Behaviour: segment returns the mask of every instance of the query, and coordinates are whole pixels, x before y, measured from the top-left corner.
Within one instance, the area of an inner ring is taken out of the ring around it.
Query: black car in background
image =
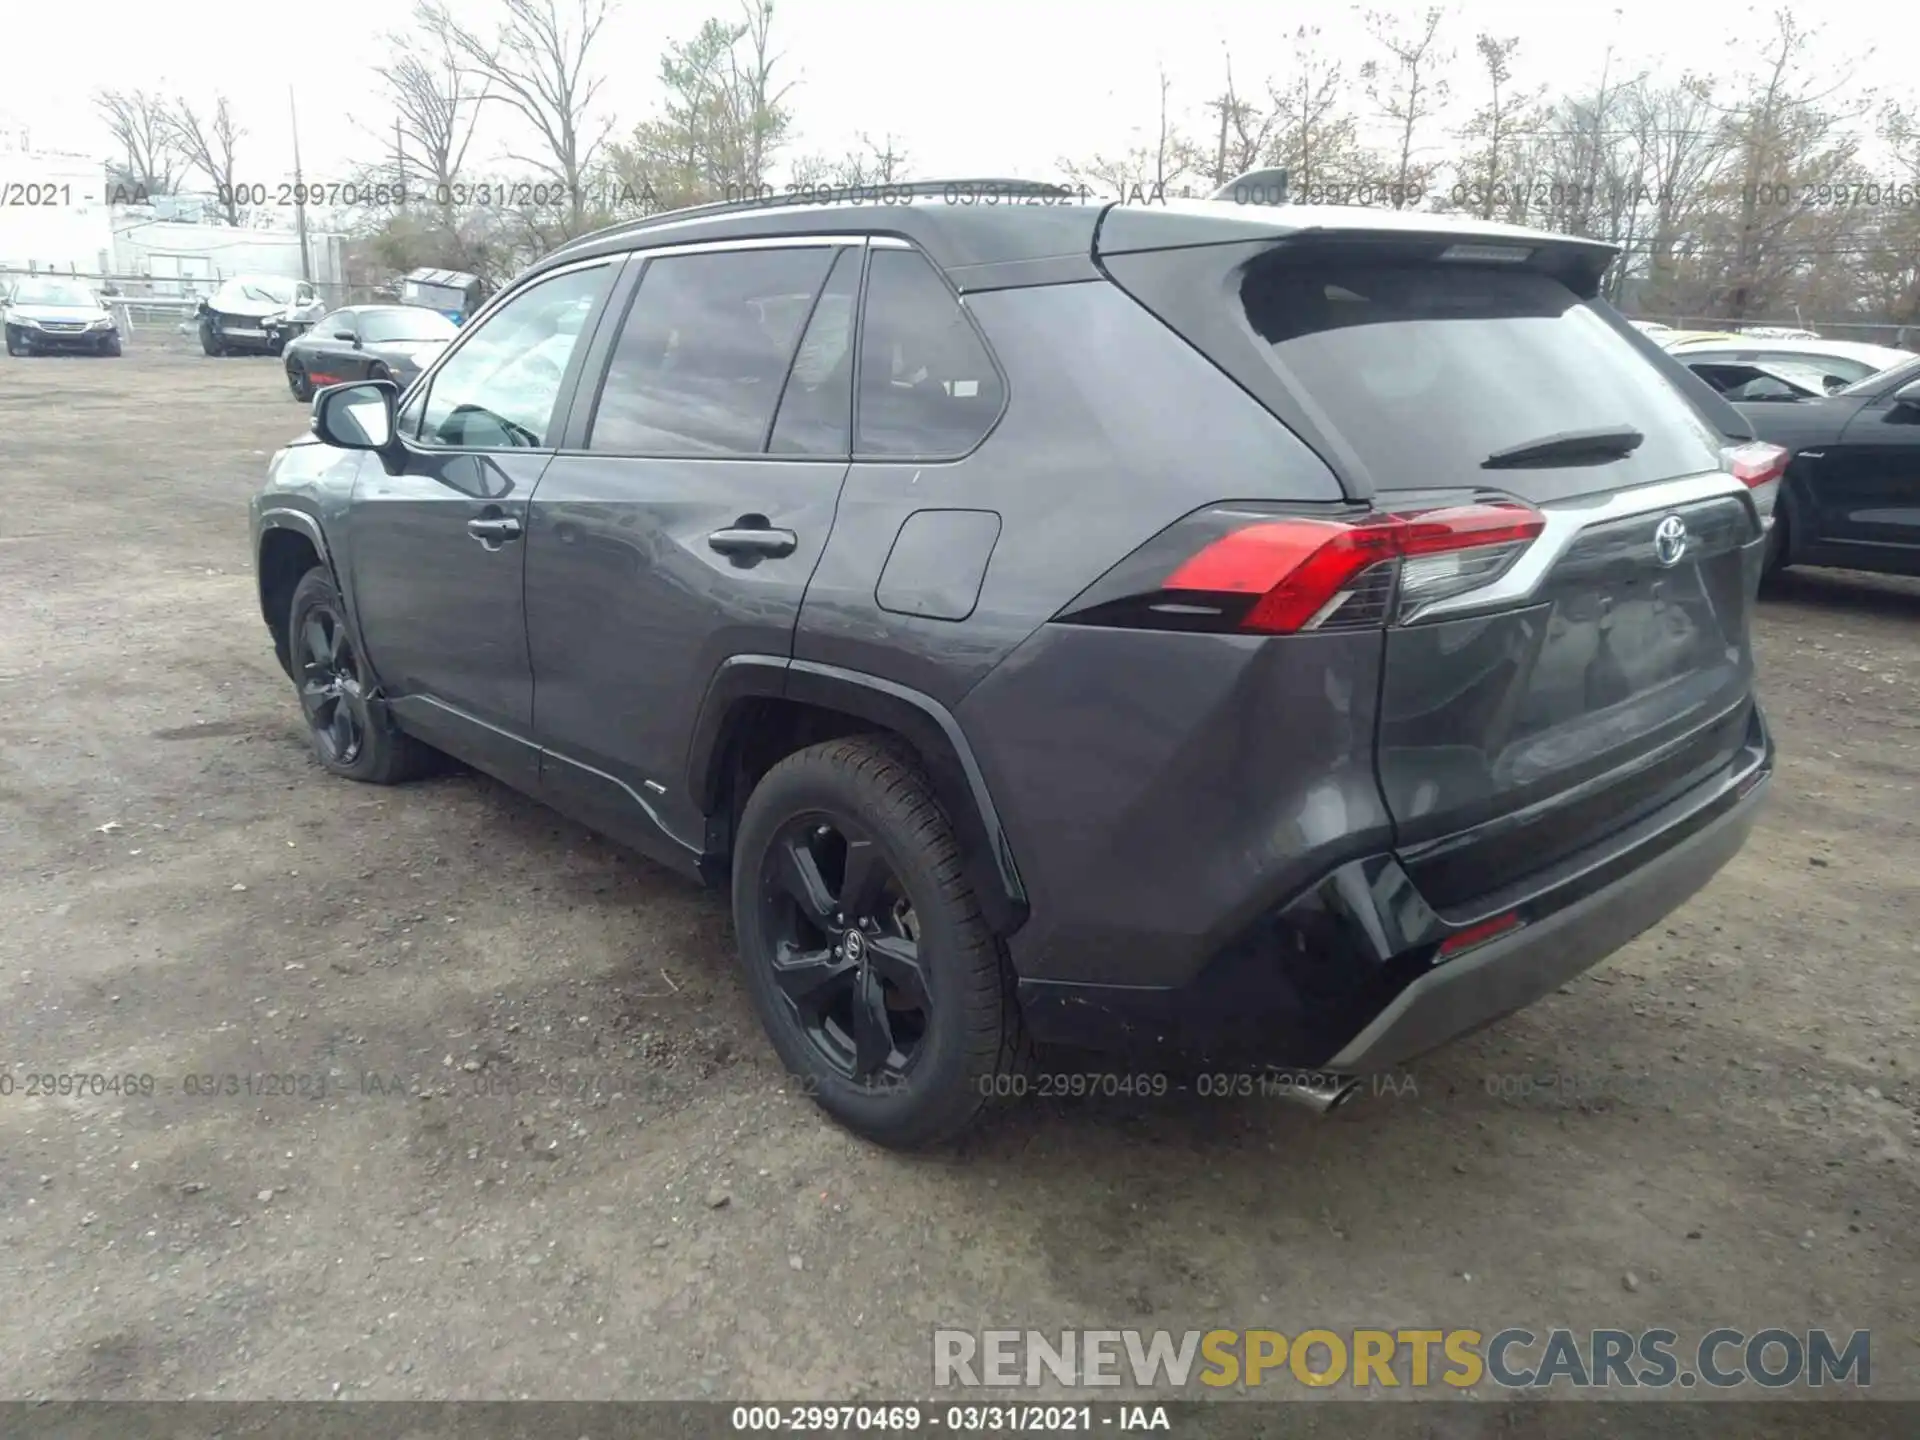
[[[1920,575],[1920,360],[1864,378],[1830,396],[1787,401],[1739,402],[1737,407],[1749,417],[1758,438],[1785,447],[1791,454],[1769,539],[1768,573],[1794,564]]]
[[[353,381],[386,379],[395,381],[404,390],[459,331],[455,324],[437,311],[411,305],[362,305],[344,307],[319,318],[306,332],[286,344],[284,357],[288,386],[295,400],[308,401],[319,387]]]
[[[204,352],[210,356],[250,354],[280,355],[302,312],[318,303],[313,285],[279,276],[244,275],[225,281],[212,295],[201,300],[197,310],[199,333]]]

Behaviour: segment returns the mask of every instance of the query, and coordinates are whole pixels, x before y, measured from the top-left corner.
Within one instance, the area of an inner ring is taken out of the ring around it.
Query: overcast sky
[[[1360,7],[1274,4],[1274,0],[979,0],[963,5],[917,5],[905,0],[778,0],[776,28],[798,127],[792,152],[842,153],[857,132],[894,135],[917,176],[1002,175],[1055,179],[1060,158],[1123,150],[1155,113],[1157,69],[1166,68],[1176,105],[1193,109],[1219,90],[1227,56],[1243,91],[1286,66],[1286,40],[1301,23],[1320,25],[1330,51],[1355,64],[1370,54]],[[59,5],[21,2],[0,23],[8,65],[0,89],[0,119],[31,127],[35,146],[107,155],[110,143],[86,99],[91,87],[149,88],[207,101],[224,90],[246,130],[238,178],[271,184],[291,177],[287,77],[294,81],[307,179],[343,179],[353,159],[374,157],[393,121],[372,70],[386,52],[379,35],[407,12],[401,0],[335,0],[306,10],[271,8],[257,0],[174,0],[82,16]],[[1615,72],[1733,71],[1755,64],[1771,33],[1770,8],[1643,0],[1569,7],[1524,0],[1456,0],[1446,22],[1462,92],[1471,82],[1475,33],[1520,36],[1519,81],[1591,88],[1612,41]],[[668,40],[690,36],[707,15],[735,16],[737,0],[619,0],[596,53],[607,82],[600,103],[626,130],[653,108],[659,57]],[[1796,4],[1801,23],[1817,29],[1822,70],[1889,93],[1920,97],[1920,5],[1884,4],[1872,12]],[[473,156],[484,169],[507,148],[531,149],[498,108]],[[485,27],[491,0],[452,0],[453,9]]]

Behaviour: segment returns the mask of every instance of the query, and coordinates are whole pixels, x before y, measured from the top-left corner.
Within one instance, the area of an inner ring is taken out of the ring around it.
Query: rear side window
[[[876,249],[871,257],[861,343],[856,453],[872,456],[931,458],[960,456],[973,449],[996,423],[1004,402],[1004,386],[988,352],[951,289],[922,255],[908,249]]]
[[[758,455],[764,452],[790,364],[837,250],[826,246],[666,256],[650,259],[615,348],[588,437],[589,450],[652,456]]]
[[[1556,279],[1536,272],[1435,264],[1351,264],[1277,257],[1247,269],[1240,291],[1246,317],[1290,387],[1303,394],[1384,490],[1488,484],[1522,493],[1607,488],[1702,472],[1717,465],[1717,440],[1677,390],[1611,326]],[[1638,429],[1646,438],[1631,455],[1606,465],[1529,483],[1541,469],[1482,470],[1482,462],[1496,453],[1570,432],[1618,429]]]

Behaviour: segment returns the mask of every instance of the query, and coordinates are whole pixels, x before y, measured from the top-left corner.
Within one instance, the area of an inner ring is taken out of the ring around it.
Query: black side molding
[[[689,752],[687,784],[701,812],[712,818],[725,792],[726,767],[746,700],[782,699],[850,715],[903,736],[921,756],[956,829],[974,886],[989,925],[1003,937],[1018,929],[1028,917],[1027,896],[982,771],[956,719],[942,704],[918,691],[875,676],[821,663],[758,655],[732,656],[717,669],[701,706]]]

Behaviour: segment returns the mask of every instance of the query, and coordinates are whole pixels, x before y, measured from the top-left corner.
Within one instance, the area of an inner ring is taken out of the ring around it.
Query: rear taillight
[[[1410,512],[1339,519],[1269,516],[1230,510],[1205,511],[1165,532],[1085,593],[1059,618],[1076,623],[1273,634],[1381,626],[1437,600],[1480,588],[1501,577],[1545,526],[1540,512],[1518,502],[1496,501]]]
[[[1786,448],[1764,442],[1755,441],[1722,449],[1722,466],[1749,488],[1763,522],[1770,523],[1777,499],[1780,484],[1792,455]]]

